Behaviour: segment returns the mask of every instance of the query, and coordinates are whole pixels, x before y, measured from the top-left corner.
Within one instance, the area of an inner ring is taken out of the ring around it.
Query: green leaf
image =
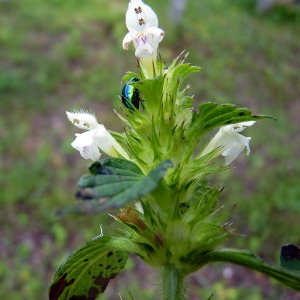
[[[170,84],[173,83],[176,85],[176,81],[180,78],[181,83],[186,77],[192,73],[196,72],[200,72],[203,68],[196,66],[194,66],[188,63],[184,63],[188,55],[188,53],[184,54],[184,52],[182,52],[173,62],[169,68],[167,73],[169,78]]]
[[[281,247],[281,252],[280,256],[281,266],[283,267],[294,271],[300,273],[300,247],[292,244],[289,244]]]
[[[184,63],[189,53],[182,52],[173,62],[169,67],[165,74],[166,76],[164,90],[165,95],[170,97],[166,97],[164,105],[168,105],[168,102],[170,102],[170,99],[177,104],[179,109],[186,108],[190,108],[193,101],[193,97],[186,97],[185,94],[189,86],[189,85],[182,91],[180,91],[180,88],[183,83],[188,75],[195,72],[199,72],[202,70],[200,67],[194,66],[188,63]],[[176,110],[176,114],[180,113]]]
[[[207,102],[208,103],[203,103],[198,106],[199,110],[199,113],[194,113],[188,135],[190,136],[194,136],[198,139],[199,137],[203,135],[207,132],[217,127],[249,121],[256,121],[261,119],[272,118],[271,116],[261,115],[252,115],[251,111],[246,108],[237,108],[236,106],[229,104],[225,104],[219,105],[215,103]]]
[[[219,251],[212,251],[207,253],[203,256],[198,258],[198,263],[203,266],[204,265],[211,262],[227,262],[232,263],[252,269],[265,274],[284,284],[297,291],[300,291],[300,275],[298,272],[290,271],[289,269],[270,265],[265,262],[258,257],[254,255],[251,251],[246,250],[228,249],[224,249]],[[197,261],[197,258],[193,259]]]
[[[187,91],[185,90],[179,97],[175,96],[178,94],[180,86],[184,81],[187,76],[194,72],[198,72],[202,70],[201,69],[200,67],[193,66],[189,64],[183,62],[177,65],[172,64],[169,69],[167,73],[167,77],[166,81],[168,82],[168,88],[167,93],[168,93],[173,96],[170,97],[175,99],[181,107],[184,101],[183,94]],[[192,100],[191,97],[190,100]]]
[[[72,206],[61,209],[57,212],[59,215],[64,214],[95,214],[109,209],[118,208],[124,206],[132,201],[137,199],[149,193],[155,189],[164,176],[168,168],[173,166],[171,161],[167,160],[161,162],[145,176],[136,164],[126,160],[116,158],[112,158],[93,163],[90,167],[91,174],[82,176],[77,184],[83,189],[77,192],[77,198],[82,200]]]
[[[121,250],[123,241],[124,239],[113,237],[103,237],[99,236],[84,245],[71,254],[65,263],[61,265],[49,287],[49,300],[86,299],[92,300],[97,298],[99,294],[104,292],[110,280],[114,278],[124,266],[127,260],[128,253]]]
[[[160,105],[157,104],[160,103],[163,92],[164,78],[163,76],[159,76],[152,79],[145,79],[134,83],[133,86],[134,86],[142,93],[143,97],[144,100],[145,98],[145,104],[144,102],[145,107],[155,115],[157,114],[160,106]]]

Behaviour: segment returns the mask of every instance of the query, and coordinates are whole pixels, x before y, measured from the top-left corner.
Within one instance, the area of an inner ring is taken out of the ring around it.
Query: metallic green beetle
[[[136,109],[139,109],[140,97],[140,93],[138,89],[133,86],[129,83],[130,84],[127,84],[123,87],[121,96],[123,104],[129,109],[129,110],[134,111],[133,105]],[[139,79],[134,77],[133,77],[128,81],[130,82],[134,82],[139,81]]]

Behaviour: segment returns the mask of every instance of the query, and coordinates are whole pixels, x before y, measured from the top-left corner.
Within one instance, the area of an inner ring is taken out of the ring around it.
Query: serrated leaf
[[[253,115],[249,109],[245,108],[237,108],[236,106],[229,104],[225,104],[219,105],[215,103],[207,102],[208,103],[203,103],[198,106],[199,110],[199,113],[194,113],[189,131],[189,136],[195,136],[198,138],[214,128],[224,126],[230,124],[234,124],[242,122],[251,121],[256,121],[261,119],[272,118],[271,116],[261,115]]]
[[[99,236],[81,247],[71,254],[67,260],[58,270],[54,278],[49,287],[49,300],[67,300],[72,299],[91,300],[96,299],[99,294],[104,292],[110,280],[114,278],[124,266],[127,260],[128,253],[118,249],[111,244],[111,241],[119,238],[109,237],[101,237]]]
[[[281,247],[281,252],[280,256],[281,266],[283,267],[294,271],[300,273],[300,247],[292,244],[288,244]]]
[[[64,214],[95,214],[109,209],[118,208],[124,206],[132,201],[137,199],[149,193],[155,189],[164,176],[168,168],[172,167],[172,162],[168,160],[163,161],[146,175],[144,175],[137,165],[129,161],[116,158],[110,158],[93,164],[90,168],[91,174],[82,176],[77,184],[82,188],[77,194],[77,198],[83,200],[70,207],[63,208],[57,212],[59,215]]]

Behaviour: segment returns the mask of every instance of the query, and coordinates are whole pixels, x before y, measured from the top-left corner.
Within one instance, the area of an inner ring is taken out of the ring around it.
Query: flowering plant
[[[93,161],[89,168],[89,174],[83,175],[78,182],[79,190],[77,194],[79,201],[72,206],[62,209],[58,213],[86,214],[97,213],[114,209],[113,218],[118,225],[116,229],[117,236],[107,236],[102,233],[75,251],[58,270],[50,286],[49,300],[74,299],[95,299],[99,294],[104,292],[108,284],[124,267],[129,253],[133,253],[161,273],[163,297],[164,300],[185,299],[186,277],[209,263],[220,261],[235,263],[262,272],[299,291],[300,274],[292,270],[284,251],[282,253],[282,267],[272,267],[255,256],[249,251],[230,249],[217,250],[217,246],[233,235],[232,225],[226,221],[232,210],[219,205],[218,199],[223,189],[210,186],[207,179],[208,175],[224,170],[246,149],[250,154],[249,138],[240,134],[244,129],[253,125],[257,121],[271,117],[260,115],[253,115],[247,108],[238,108],[231,104],[201,103],[195,111],[192,106],[193,98],[187,95],[188,86],[182,86],[185,79],[190,73],[199,72],[201,68],[186,63],[187,54],[182,53],[168,67],[161,61],[157,61],[157,49],[164,36],[163,30],[158,27],[157,17],[153,10],[140,0],[131,0],[126,15],[126,24],[128,31],[123,41],[123,48],[127,50],[133,41],[139,68],[139,73],[128,72],[123,78],[125,84],[121,96],[123,107],[117,114],[125,125],[125,133],[110,132],[98,121],[94,115],[85,111],[67,112],[68,119],[76,126],[87,131],[77,135],[72,145],[84,159],[89,159]],[[225,164],[219,162],[215,159],[221,155],[225,157]],[[101,159],[100,150],[110,157]],[[212,137],[207,144],[206,136]]]

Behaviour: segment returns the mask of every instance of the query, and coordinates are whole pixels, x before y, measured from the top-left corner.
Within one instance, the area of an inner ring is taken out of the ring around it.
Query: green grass
[[[0,132],[1,236],[0,297],[4,299],[45,299],[48,285],[56,269],[72,250],[99,233],[99,225],[108,223],[106,214],[88,217],[56,219],[55,210],[74,201],[77,180],[86,170],[88,163],[81,160],[70,145],[75,132],[66,119],[64,111],[82,107],[94,110],[99,118],[109,129],[123,130],[112,109],[120,103],[118,97],[122,88],[120,81],[126,70],[136,71],[133,49],[125,53],[121,48],[122,39],[125,34],[124,15],[127,5],[127,1],[82,0],[64,1],[11,0],[0,2]],[[266,15],[257,15],[252,1],[190,1],[183,19],[179,26],[170,23],[166,16],[167,4],[157,0],[148,2],[156,11],[166,35],[160,49],[163,59],[169,62],[184,49],[190,52],[188,61],[203,68],[202,72],[189,78],[191,85],[190,93],[195,95],[195,103],[210,100],[220,103],[228,102],[251,108],[256,113],[272,114],[278,121],[262,121],[246,132],[250,136],[252,153],[249,158],[240,157],[231,173],[222,174],[220,179],[226,188],[220,200],[228,207],[238,203],[232,218],[238,232],[247,236],[233,238],[228,245],[249,248],[268,260],[277,263],[280,246],[287,243],[300,244],[298,224],[300,191],[299,132],[300,59],[299,12],[295,9],[277,8]],[[214,289],[216,298],[229,299],[266,299],[296,299],[287,290],[272,283],[270,289],[260,285],[250,291],[246,284],[230,286],[229,281],[223,280],[218,267],[215,278],[208,275],[215,269],[211,268],[193,276],[201,283],[193,286],[192,294],[207,299]],[[139,284],[140,274],[147,275],[151,272],[141,273],[141,264],[133,260],[133,266],[114,280],[107,299],[117,298],[116,290],[120,291],[124,299],[130,299],[128,289],[137,300],[145,288],[145,298],[154,298],[156,286],[151,275],[149,287]],[[206,274],[212,280],[200,280]],[[250,277],[253,286],[257,281]]]

